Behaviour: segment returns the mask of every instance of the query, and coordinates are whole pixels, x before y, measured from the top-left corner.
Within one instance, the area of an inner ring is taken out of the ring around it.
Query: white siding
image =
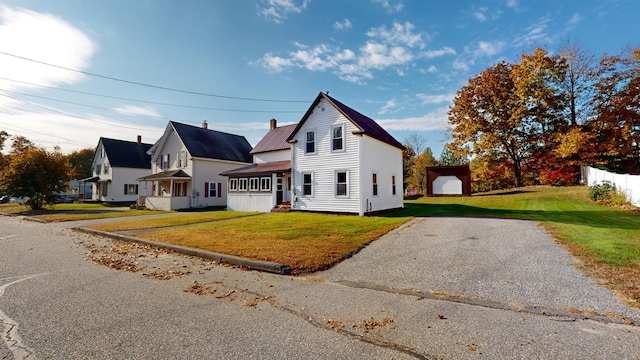
[[[192,183],[194,187],[199,194],[193,206],[223,206],[227,205],[227,183],[228,177],[218,175],[222,172],[236,169],[239,167],[248,165],[244,163],[220,161],[208,159],[199,159],[191,161],[194,167]],[[221,192],[220,197],[210,198],[205,197],[204,191],[205,189],[205,182],[212,183],[221,183]]]
[[[131,184],[138,185],[137,179],[144,176],[150,175],[150,169],[124,168],[118,167],[110,169],[111,178],[112,182],[108,183],[108,194],[104,201],[121,202],[136,202],[139,196],[135,194],[124,194],[124,184]],[[138,192],[139,194],[143,192],[143,189],[139,187]]]
[[[402,150],[367,136],[362,136],[362,159],[361,163],[362,171],[362,189],[363,189],[361,202],[362,208],[365,212],[399,208],[403,208],[403,169]],[[373,187],[372,174],[377,173],[378,193],[377,197],[373,195]],[[396,194],[392,195],[392,176],[395,176],[396,190]]]
[[[293,155],[292,159],[293,178],[292,185],[295,192],[292,207],[297,210],[359,213],[360,174],[359,169],[359,143],[360,137],[352,134],[356,127],[331,105],[322,99],[296,135],[297,143],[292,147]],[[348,197],[336,196],[335,171],[345,169],[348,173]],[[344,150],[333,152],[331,148],[332,138],[332,126],[344,125]],[[302,173],[313,172],[313,196],[302,196]],[[312,154],[305,154],[306,140],[306,131],[315,130],[315,143],[316,152]]]
[[[276,151],[254,154],[254,163],[260,163],[271,162],[282,161],[291,159],[291,149]]]
[[[234,211],[255,212],[253,211],[265,212],[269,212],[273,209],[275,201],[275,195],[272,193],[260,193],[238,192],[230,192],[227,198],[228,199],[227,210]]]

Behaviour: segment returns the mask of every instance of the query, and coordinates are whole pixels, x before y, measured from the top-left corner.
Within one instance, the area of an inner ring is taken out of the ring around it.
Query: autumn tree
[[[74,169],[75,177],[79,179],[83,179],[92,176],[92,164],[95,153],[95,148],[87,148],[83,149],[74,151],[67,156],[69,161]]]
[[[461,149],[464,155],[469,155],[473,157],[483,157],[496,151],[505,154],[510,161],[513,172],[515,186],[522,186],[522,165],[532,151],[528,126],[522,117],[521,105],[512,76],[513,65],[502,61],[470,79],[467,85],[460,89],[453,100],[453,104],[449,111],[448,119],[451,126],[452,146]]]
[[[16,196],[28,197],[26,204],[33,209],[41,209],[45,204],[53,203],[56,194],[67,190],[69,181],[73,178],[73,169],[66,156],[62,155],[58,147],[52,152],[48,152],[43,148],[32,145],[30,141],[26,147],[24,141],[19,141],[17,145],[14,140],[14,146],[7,166],[0,170],[0,190]]]
[[[463,156],[461,156],[455,151],[451,149],[451,143],[444,146],[442,151],[438,160],[438,166],[452,166],[461,165],[469,162],[467,158]]]
[[[427,146],[422,153],[414,158],[411,169],[411,175],[408,180],[408,188],[415,189],[417,190],[419,194],[424,194],[426,189],[426,177],[427,179],[426,167],[437,166],[437,161],[433,155],[431,149]]]
[[[421,154],[426,143],[426,139],[422,136],[416,133],[412,133],[404,140],[404,144],[405,149],[403,155],[403,169],[404,189],[417,189],[414,184],[411,184],[409,180],[413,177],[414,172],[415,168],[414,166],[418,156]]]
[[[2,151],[4,148],[4,144],[6,140],[10,137],[10,134],[3,130],[0,130],[0,169],[4,168],[6,165],[6,161],[8,161],[2,153]]]
[[[609,170],[616,172],[640,173],[640,48],[627,51],[625,55],[607,56],[603,57],[598,68],[596,85],[597,93],[593,99],[594,119],[588,123],[595,137],[596,149],[596,157],[593,162],[602,164]]]
[[[566,42],[564,46],[559,50],[559,56],[564,62],[565,74],[564,78],[559,84],[566,101],[565,114],[571,127],[574,128],[579,124],[586,122],[591,112],[591,107],[590,102],[593,95],[594,84],[595,60],[594,56],[583,49],[578,45],[574,43]]]

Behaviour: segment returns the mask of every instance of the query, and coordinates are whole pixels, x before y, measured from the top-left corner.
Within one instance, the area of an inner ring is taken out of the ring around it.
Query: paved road
[[[510,220],[421,218],[388,234],[348,260],[330,270],[305,277],[282,276],[238,269],[161,251],[78,233],[68,229],[76,224],[41,224],[0,216],[0,359],[124,358],[220,358],[233,359],[256,358],[350,359],[354,358],[411,359],[543,358],[548,359],[640,359],[640,314],[616,301],[610,293],[572,268],[573,259],[531,222]]]

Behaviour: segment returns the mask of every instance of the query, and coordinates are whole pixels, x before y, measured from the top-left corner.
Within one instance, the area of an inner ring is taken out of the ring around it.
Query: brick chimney
[[[208,129],[208,125],[206,120],[203,120],[202,124],[202,128],[207,129]]]
[[[142,143],[142,141],[141,143],[142,139],[141,135],[138,135],[137,138],[137,144],[139,147]]]
[[[272,130],[276,128],[277,126],[277,120],[274,118],[273,117],[270,121],[270,129]]]

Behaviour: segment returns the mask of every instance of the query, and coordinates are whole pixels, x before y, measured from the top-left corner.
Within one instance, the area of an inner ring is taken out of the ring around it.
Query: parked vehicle
[[[0,196],[0,204],[8,203],[10,199],[11,198],[7,195],[2,195],[4,196]]]

